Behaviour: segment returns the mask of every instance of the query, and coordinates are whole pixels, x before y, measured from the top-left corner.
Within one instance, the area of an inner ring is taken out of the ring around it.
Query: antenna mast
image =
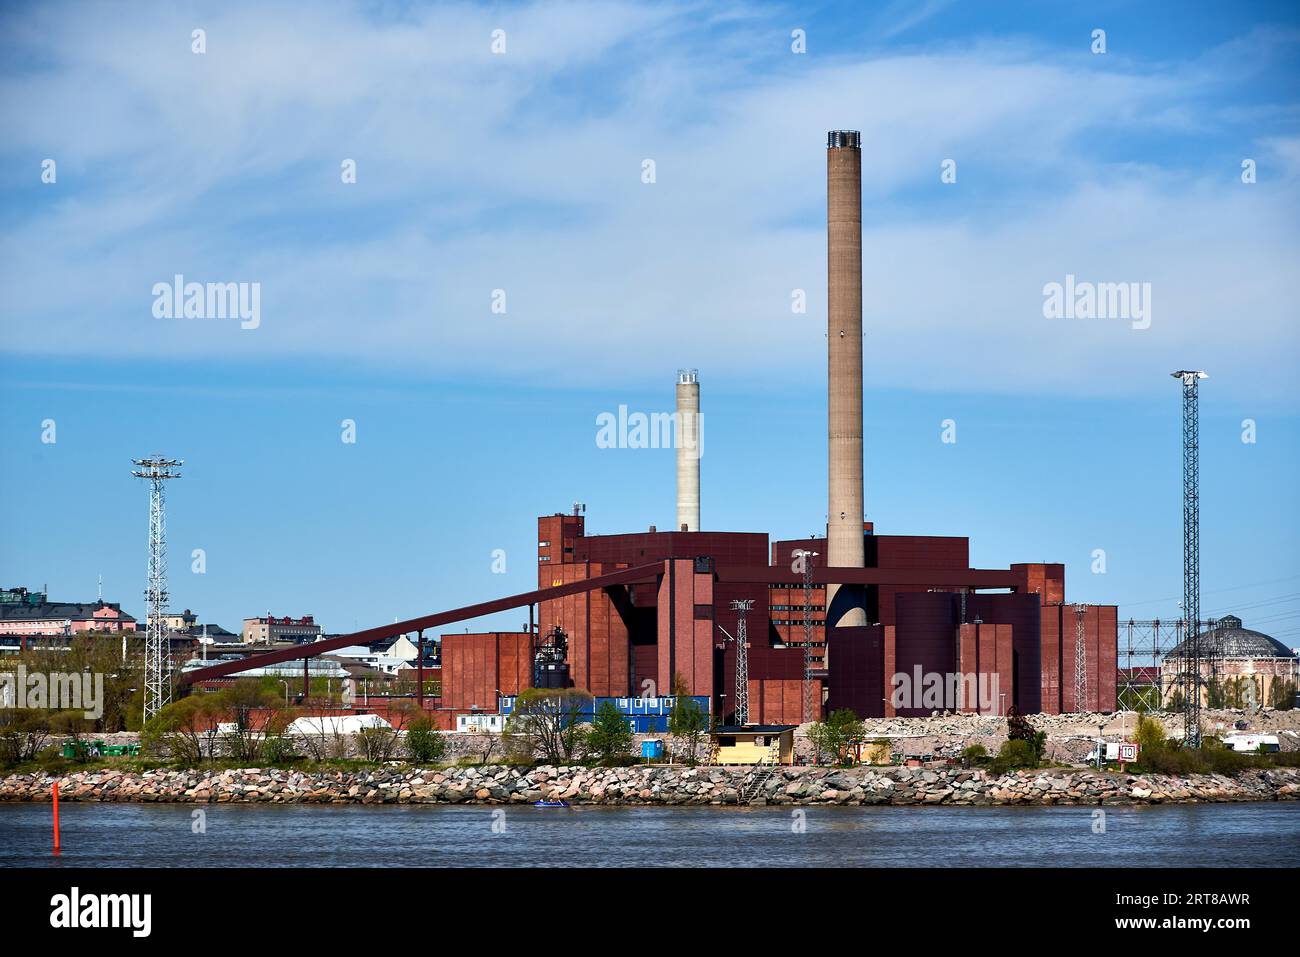
[[[753,605],[753,599],[731,601],[731,608],[738,612],[736,643],[735,704],[735,720],[738,725],[747,725],[749,720],[748,677],[748,650],[746,615]]]

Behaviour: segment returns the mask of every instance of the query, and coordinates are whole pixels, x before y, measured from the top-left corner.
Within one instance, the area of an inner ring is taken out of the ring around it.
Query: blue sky
[[[804,535],[825,525],[825,130],[862,129],[868,516],[882,533],[970,534],[976,565],[1064,560],[1070,600],[1119,603],[1126,617],[1175,616],[1181,585],[1178,367],[1209,369],[1202,393],[1203,606],[1300,645],[1300,401],[1295,266],[1300,259],[1300,16],[1291,4],[913,4],[418,4],[8,5],[0,16],[0,409],[8,426],[0,488],[9,511],[0,543],[0,583],[48,585],[55,599],[91,599],[99,573],[107,596],[141,616],[148,502],[128,459],[159,450],[188,462],[168,501],[173,602],[234,629],[246,614],[312,613],[337,632],[532,588],[536,515],[586,502],[592,531],[619,532],[673,524],[672,451],[596,448],[596,415],[617,410],[668,411],[677,367],[699,367],[706,424],[702,514],[706,528]],[[152,287],[180,273],[195,281],[260,283],[261,324],[154,318]],[[1065,278],[1152,284],[1151,322],[1043,318],[1043,288]],[[207,551],[207,574],[190,574],[191,549]],[[357,443],[340,442],[341,420],[357,421]],[[940,442],[942,420],[957,421],[957,444]],[[206,53],[191,52],[192,29],[206,30]],[[1096,548],[1106,550],[1106,574],[1088,570]],[[807,53],[791,52],[791,31],[805,30]],[[1256,421],[1258,441],[1242,443],[1242,420]],[[1106,53],[1092,53],[1092,30],[1106,30]],[[57,443],[41,442],[43,420],[56,421]],[[790,311],[795,289],[807,292],[807,313]],[[1257,182],[1241,182],[1242,160],[1255,161]],[[495,548],[507,552],[506,573],[491,572]],[[495,289],[507,294],[506,314],[489,309]],[[56,182],[41,182],[44,159],[56,160]],[[505,30],[506,53],[490,52],[495,29]],[[946,159],[956,161],[956,183],[939,180]],[[356,161],[357,182],[340,181],[346,159]]]

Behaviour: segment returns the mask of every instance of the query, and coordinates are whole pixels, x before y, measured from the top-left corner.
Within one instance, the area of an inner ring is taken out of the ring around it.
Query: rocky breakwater
[[[12,775],[0,780],[0,801],[48,801],[56,779],[63,801],[108,802],[391,804],[528,804],[542,799],[599,805],[968,805],[1139,804],[1294,800],[1300,797],[1300,769],[1288,768],[1249,771],[1234,777],[1215,775],[1166,776],[1117,774],[1065,769],[1022,771],[995,776],[984,771],[945,766],[835,769],[795,767],[756,772],[743,768],[662,766],[617,768],[488,766],[425,770],[386,768],[367,771],[325,772],[268,769],[202,770],[161,770],[149,772],[85,771],[54,777],[44,774]]]

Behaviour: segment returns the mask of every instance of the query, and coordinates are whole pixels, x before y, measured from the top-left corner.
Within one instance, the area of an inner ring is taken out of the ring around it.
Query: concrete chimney
[[[697,370],[679,370],[676,388],[677,440],[676,460],[677,468],[677,526],[681,531],[700,531],[700,450],[699,387]]]
[[[833,567],[863,567],[864,558],[863,403],[862,350],[861,139],[858,131],[831,131],[827,140],[828,249],[828,463],[829,493],[828,497],[827,564]],[[866,626],[866,612],[860,600],[861,589],[851,589],[836,604],[835,600],[842,587],[833,585],[827,588],[827,625]]]

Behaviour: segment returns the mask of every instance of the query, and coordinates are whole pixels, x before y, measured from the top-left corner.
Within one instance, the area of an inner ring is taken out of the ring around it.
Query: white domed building
[[[1232,708],[1276,707],[1289,708],[1294,706],[1300,671],[1300,657],[1281,642],[1263,633],[1244,628],[1241,618],[1229,615],[1219,620],[1216,627],[1200,633],[1202,705]],[[1169,697],[1179,693],[1178,676],[1186,642],[1182,642],[1166,653],[1161,668],[1163,686],[1169,689]],[[1212,671],[1209,656],[1218,658],[1218,689],[1211,689]]]

